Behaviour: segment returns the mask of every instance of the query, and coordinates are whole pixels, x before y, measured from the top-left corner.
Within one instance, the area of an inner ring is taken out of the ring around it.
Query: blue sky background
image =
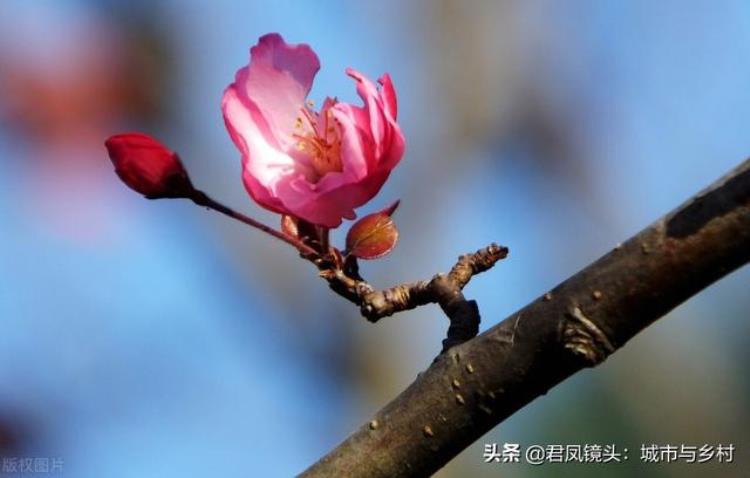
[[[133,128],[158,136],[181,154],[195,182],[222,201],[274,225],[278,218],[252,204],[241,184],[238,154],[226,134],[219,109],[222,91],[248,59],[248,50],[263,33],[278,31],[290,42],[310,43],[323,63],[310,97],[359,101],[344,69],[351,65],[372,78],[389,71],[398,91],[400,121],[407,138],[407,154],[380,194],[361,213],[371,212],[400,197],[401,243],[389,258],[363,265],[364,273],[378,286],[427,277],[450,266],[456,256],[495,241],[510,246],[511,257],[471,283],[466,294],[480,302],[485,330],[634,233],[739,163],[750,151],[750,8],[745,2],[395,2],[214,2],[7,1],[0,6],[0,401],[0,456],[62,456],[65,477],[290,476],[303,470],[398,393],[432,360],[448,325],[434,306],[371,325],[316,278],[316,272],[285,245],[181,201],[145,201],[117,182],[102,145],[106,136]],[[721,281],[660,321],[597,369],[577,375],[491,432],[442,471],[440,476],[601,476],[602,467],[513,467],[502,469],[481,463],[482,443],[613,443],[634,449],[641,443],[731,443],[748,448],[748,395],[748,269]],[[606,468],[607,476],[740,476],[746,453],[734,465],[680,466],[630,464]]]

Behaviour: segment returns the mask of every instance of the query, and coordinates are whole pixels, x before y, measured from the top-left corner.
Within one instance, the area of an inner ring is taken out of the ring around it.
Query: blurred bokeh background
[[[231,1],[1,1],[0,14],[0,457],[58,457],[64,460],[63,477],[290,476],[303,470],[408,385],[438,352],[448,323],[435,307],[427,307],[371,325],[358,316],[356,308],[329,292],[314,270],[285,245],[184,201],[146,201],[118,182],[102,144],[107,135],[128,130],[146,131],[180,152],[196,184],[231,206],[274,224],[278,218],[254,205],[241,186],[239,156],[226,134],[219,109],[220,96],[260,35],[277,30],[290,42],[311,43],[323,63],[311,97],[359,101],[343,69],[351,65],[373,78],[387,71],[394,77],[408,153],[380,194],[360,212],[371,212],[400,197],[401,243],[388,258],[363,265],[363,274],[380,287],[427,276],[450,267],[457,255],[496,241],[511,247],[511,257],[471,283],[466,294],[480,302],[484,330],[610,249],[750,155],[750,5],[746,2],[485,1],[271,2]],[[750,297],[748,268],[731,275],[672,312],[596,369],[580,373],[502,424],[439,472],[440,477],[640,476],[644,477],[747,476],[750,414]],[[629,462],[617,465],[485,465],[483,443],[611,444],[631,450]],[[676,465],[639,463],[640,444],[735,444],[735,464]]]

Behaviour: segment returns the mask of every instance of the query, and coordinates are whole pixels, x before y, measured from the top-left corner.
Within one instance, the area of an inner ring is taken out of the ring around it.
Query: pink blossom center
[[[319,113],[312,109],[314,103],[310,101],[300,109],[301,114],[296,118],[292,137],[296,140],[295,147],[298,152],[298,157],[304,161],[306,177],[311,183],[316,183],[329,172],[341,172],[343,168],[341,156],[341,141],[338,121],[333,115],[331,108],[337,101],[327,99]]]

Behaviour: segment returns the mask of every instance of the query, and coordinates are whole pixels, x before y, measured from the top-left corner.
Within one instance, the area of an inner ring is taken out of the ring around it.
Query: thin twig
[[[403,284],[382,290],[376,290],[363,279],[350,277],[342,270],[322,269],[320,276],[327,280],[332,289],[347,299],[360,306],[362,315],[374,323],[384,317],[390,316],[397,312],[413,309],[419,306],[431,303],[441,303],[441,298],[445,301],[449,300],[449,295],[464,288],[473,275],[486,271],[498,261],[506,257],[509,248],[492,244],[473,253],[461,256],[448,274],[438,274],[428,281],[424,280]]]
[[[198,190],[194,190],[189,198],[198,205],[210,208],[252,227],[262,231],[295,247],[300,253],[309,257],[318,257],[318,252],[314,249],[296,238],[274,229],[260,222],[234,210],[218,202],[203,192]]]
[[[437,274],[432,280],[405,284],[383,290],[376,290],[360,276],[356,259],[353,255],[344,259],[338,249],[330,246],[328,240],[329,234],[327,228],[310,224],[298,218],[285,217],[289,228],[279,231],[226,206],[191,186],[191,190],[186,196],[198,205],[212,209],[288,243],[297,249],[302,257],[314,263],[320,271],[320,275],[328,281],[331,289],[360,307],[362,315],[373,322],[400,311],[407,310],[429,303],[438,303],[451,321],[447,337],[443,342],[443,352],[477,335],[480,319],[477,304],[473,301],[466,301],[461,291],[473,275],[488,270],[499,260],[507,256],[509,249],[493,244],[472,254],[462,255],[448,275]]]
[[[474,275],[488,270],[497,262],[507,256],[509,248],[492,244],[473,253],[461,256],[448,274],[438,274],[428,281],[424,280],[400,285],[382,290],[376,290],[359,275],[357,264],[353,258],[348,259],[346,267],[321,267],[320,275],[329,282],[331,289],[360,307],[362,315],[373,323],[397,312],[413,309],[419,306],[431,303],[438,303],[451,322],[446,338],[443,342],[443,352],[477,335],[479,326],[480,318],[476,301],[466,301],[461,291]]]

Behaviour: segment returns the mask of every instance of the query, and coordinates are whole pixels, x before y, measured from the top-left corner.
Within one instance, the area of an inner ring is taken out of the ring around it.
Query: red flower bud
[[[194,189],[187,173],[177,155],[153,138],[145,134],[139,133],[126,133],[112,136],[106,140],[105,145],[111,160],[115,167],[115,171],[122,181],[130,188],[142,194],[149,199],[190,197]]]

